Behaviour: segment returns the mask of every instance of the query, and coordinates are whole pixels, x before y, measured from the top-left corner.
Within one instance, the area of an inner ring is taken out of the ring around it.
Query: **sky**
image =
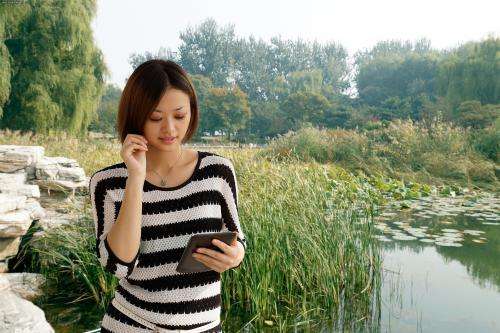
[[[268,42],[272,36],[280,36],[284,39],[316,40],[321,43],[334,42],[342,44],[352,57],[356,51],[370,48],[380,41],[395,39],[415,41],[421,38],[429,38],[432,47],[439,49],[455,47],[468,41],[484,39],[489,33],[500,37],[500,0],[477,0],[473,1],[455,0],[376,0],[310,0],[306,1],[286,0],[255,0],[251,1],[203,0],[168,1],[162,0],[98,0],[97,14],[92,23],[95,42],[102,51],[111,75],[109,81],[123,88],[126,78],[133,72],[127,58],[133,53],[157,52],[161,47],[170,48],[175,51],[180,44],[179,33],[190,26],[194,27],[209,17],[213,18],[220,27],[229,24],[234,24],[235,35],[239,37],[253,36]]]

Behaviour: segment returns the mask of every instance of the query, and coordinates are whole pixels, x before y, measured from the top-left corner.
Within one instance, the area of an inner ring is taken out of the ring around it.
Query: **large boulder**
[[[0,277],[6,278],[9,282],[10,286],[10,290],[15,293],[20,297],[30,301],[34,301],[38,297],[39,297],[43,294],[42,289],[43,284],[45,283],[45,279],[43,275],[38,273],[17,272],[15,273],[6,273],[0,274]]]
[[[12,291],[9,279],[1,274],[0,277],[0,299],[2,300],[0,303],[0,332],[47,333],[54,333],[54,329],[52,327],[47,321],[44,312],[38,307],[29,301],[19,296],[16,292]]]

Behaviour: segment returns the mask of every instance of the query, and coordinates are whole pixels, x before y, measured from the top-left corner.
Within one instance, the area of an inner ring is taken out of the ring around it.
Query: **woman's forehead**
[[[189,104],[190,100],[187,94],[180,90],[171,88],[172,89],[168,89],[162,97],[154,111],[162,112],[175,111],[181,108],[186,108]]]

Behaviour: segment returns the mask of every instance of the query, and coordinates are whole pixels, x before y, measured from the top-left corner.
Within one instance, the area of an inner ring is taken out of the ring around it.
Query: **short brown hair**
[[[186,71],[179,65],[172,60],[152,59],[142,63],[136,68],[128,79],[120,99],[116,127],[122,144],[128,134],[134,134],[143,135],[143,131],[146,120],[156,107],[167,89],[173,88],[184,91],[190,98],[191,117],[188,129],[182,143],[191,139],[197,129],[199,120],[198,103],[197,98],[193,84]]]

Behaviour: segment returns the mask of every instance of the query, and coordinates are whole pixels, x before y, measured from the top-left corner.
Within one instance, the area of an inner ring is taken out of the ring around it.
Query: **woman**
[[[220,272],[240,266],[245,253],[246,241],[240,226],[237,207],[238,189],[233,164],[229,159],[214,153],[183,148],[182,144],[189,140],[196,131],[199,117],[197,100],[193,85],[186,72],[173,61],[149,60],[138,66],[128,80],[120,100],[117,125],[122,145],[120,155],[124,161],[101,169],[91,176],[89,187],[96,233],[96,251],[101,264],[110,272],[119,278],[119,284],[102,320],[101,332],[222,332],[220,321],[221,300],[220,291]],[[239,236],[230,246],[217,240],[212,241],[222,252],[200,247],[193,256],[212,270],[198,273],[178,273],[175,269],[191,236],[195,234],[221,231],[237,231]]]

